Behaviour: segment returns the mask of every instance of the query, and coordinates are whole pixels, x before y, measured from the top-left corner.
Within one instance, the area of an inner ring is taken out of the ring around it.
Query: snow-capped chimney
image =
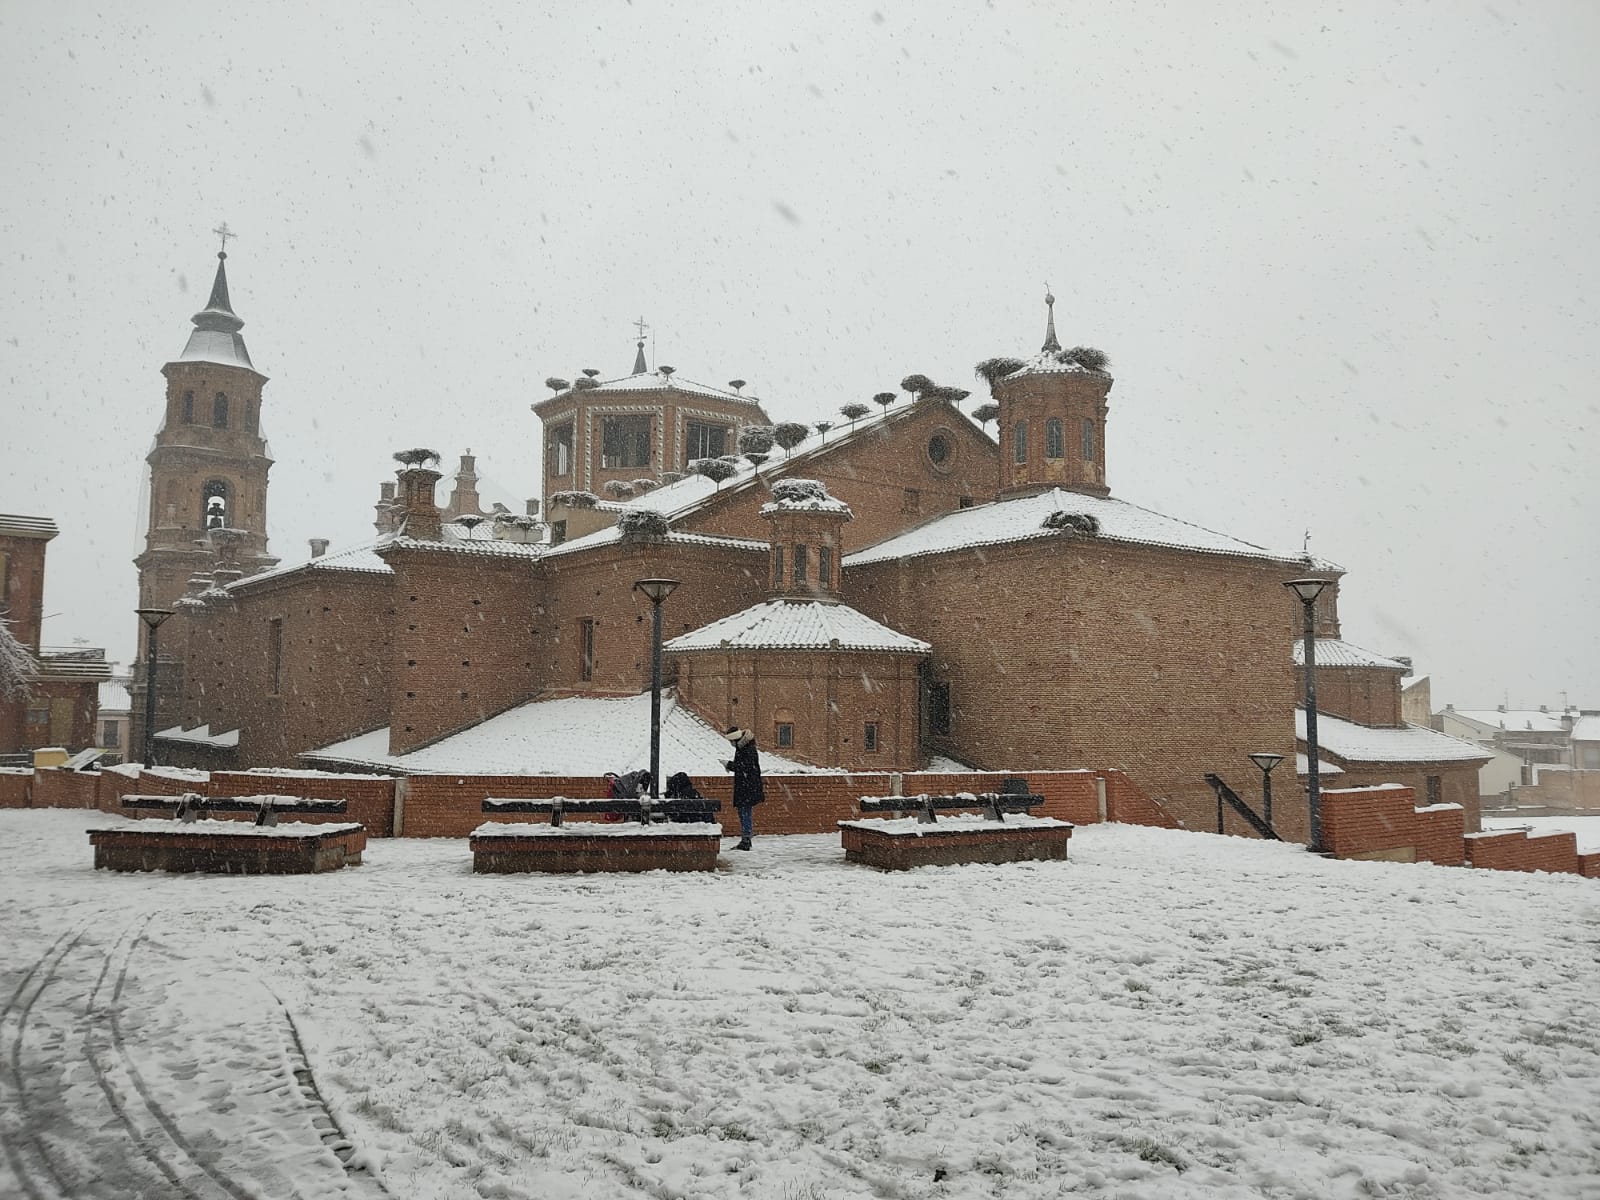
[[[309,542],[311,558],[319,558],[326,554],[329,544],[329,539],[325,538],[310,538]]]
[[[413,539],[428,541],[442,541],[441,513],[435,498],[435,487],[441,476],[440,472],[425,465],[417,464],[402,467],[397,473],[399,495],[397,502],[401,517],[400,532]]]
[[[400,520],[396,499],[396,483],[392,481],[383,481],[380,485],[380,500],[375,506],[375,517],[374,526],[379,534],[390,534],[396,532]]]

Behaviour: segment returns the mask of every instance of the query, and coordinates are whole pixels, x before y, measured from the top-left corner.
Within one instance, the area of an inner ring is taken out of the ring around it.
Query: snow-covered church
[[[966,393],[914,375],[872,407],[845,399],[807,425],[774,425],[740,380],[718,388],[647,367],[641,350],[627,375],[547,379],[552,394],[533,406],[542,426],[545,494],[524,513],[480,506],[474,460],[465,455],[442,507],[435,458],[413,452],[381,487],[373,541],[282,565],[266,549],[267,450],[258,430],[265,379],[249,361],[220,260],[212,295],[181,357],[166,365],[167,400],[151,463],[150,528],[139,560],[142,604],[178,610],[160,631],[157,730],[163,761],[210,767],[311,766],[363,771],[591,775],[621,766],[648,735],[652,603],[632,584],[649,578],[678,581],[665,603],[663,769],[716,772],[729,724],[755,730],[769,770],[914,770],[948,759],[980,769],[1120,768],[1194,827],[1206,828],[1215,802],[1207,772],[1250,786],[1252,751],[1305,756],[1297,735],[1299,604],[1282,584],[1299,575],[1329,579],[1317,611],[1323,786],[1405,782],[1423,798],[1461,802],[1476,829],[1478,748],[1402,722],[1398,692],[1410,664],[1342,641],[1336,564],[1245,542],[1114,497],[1107,463],[1110,376],[1104,354],[1060,345],[1050,307],[1042,346],[1031,355],[979,363],[993,404],[965,414]],[[1304,834],[1304,807],[1280,778],[1278,810],[1287,835]]]

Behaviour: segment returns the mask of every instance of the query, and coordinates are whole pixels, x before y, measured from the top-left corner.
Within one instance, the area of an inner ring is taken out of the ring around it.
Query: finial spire
[[[649,327],[641,316],[635,323],[638,335],[636,351],[636,357],[632,373],[635,375],[647,373],[648,367],[644,351],[644,339]]]
[[[1053,308],[1055,301],[1055,297],[1050,291],[1047,283],[1046,301],[1047,307],[1047,328],[1045,340],[1042,347],[1043,352],[1059,352],[1061,347],[1055,330]]]
[[[215,233],[221,238],[221,245],[219,253],[219,258],[226,258],[226,243],[229,238],[238,237],[228,227],[225,221],[211,231]]]

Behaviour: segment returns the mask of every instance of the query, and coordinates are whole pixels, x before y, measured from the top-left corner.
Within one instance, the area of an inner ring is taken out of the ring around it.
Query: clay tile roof
[[[1369,667],[1406,672],[1412,670],[1407,664],[1375,653],[1341,640],[1317,638],[1315,648],[1315,662],[1318,667],[1355,668]],[[1293,661],[1296,666],[1304,666],[1304,641],[1297,638],[1293,650]]]
[[[1398,728],[1368,727],[1319,712],[1318,717],[1318,742],[1320,750],[1334,755],[1350,763],[1399,763],[1486,762],[1493,756],[1476,744],[1419,726],[1409,725]],[[1305,710],[1296,709],[1296,736],[1302,740],[1306,737]]]
[[[816,601],[779,599],[764,602],[666,642],[663,648],[672,651],[736,648],[742,649],[859,650],[922,654],[930,651],[930,644],[900,633],[847,606]]]

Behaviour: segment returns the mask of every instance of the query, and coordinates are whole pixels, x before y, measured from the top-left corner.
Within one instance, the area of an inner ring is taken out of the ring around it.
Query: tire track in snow
[[[14,1104],[0,1105],[0,1111],[14,1114],[0,1129],[0,1139],[10,1168],[30,1200],[46,1200],[51,1192],[69,1198],[73,1193],[28,1114],[21,1060],[21,1051],[28,1019],[34,1005],[56,976],[61,963],[84,935],[88,926],[85,922],[74,931],[63,932],[27,971],[0,1012],[0,1037],[4,1037],[3,1056],[7,1089],[15,1094]],[[28,998],[19,1008],[19,1003],[47,962],[48,967]],[[42,1170],[31,1169],[27,1164],[29,1154],[18,1138],[32,1147],[32,1158]],[[40,1174],[50,1176],[50,1191],[39,1190]],[[14,1031],[5,1035],[7,1025],[14,1025]]]

